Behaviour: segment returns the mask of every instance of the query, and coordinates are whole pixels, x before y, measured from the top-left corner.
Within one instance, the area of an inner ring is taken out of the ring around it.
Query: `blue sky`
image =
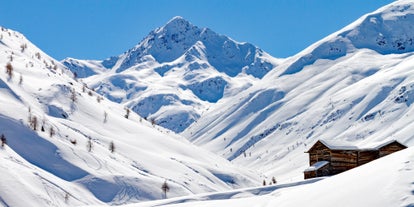
[[[152,30],[162,26],[175,16],[181,16],[199,27],[207,27],[218,33],[226,35],[239,42],[249,42],[254,44],[276,57],[287,57],[295,54],[311,44],[349,24],[364,14],[371,12],[393,1],[392,0],[253,0],[90,0],[9,0],[1,2],[0,13],[0,25],[21,32],[41,49],[58,60],[68,57],[83,59],[104,59],[108,57],[118,55],[133,47]]]

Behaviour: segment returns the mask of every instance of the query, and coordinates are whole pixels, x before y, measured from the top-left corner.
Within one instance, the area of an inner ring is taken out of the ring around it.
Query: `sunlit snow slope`
[[[44,53],[19,33],[2,27],[0,33],[0,64],[5,71],[8,63],[12,66],[11,76],[4,72],[0,73],[0,134],[4,134],[7,140],[7,145],[0,149],[0,206],[71,206],[95,204],[121,204],[162,198],[161,184],[166,180],[171,189],[168,196],[190,195],[196,193],[226,190],[258,184],[259,177],[254,173],[233,165],[228,161],[191,144],[185,139],[163,128],[151,124],[132,112],[125,118],[127,113],[123,106],[103,98],[83,84],[72,79],[73,74],[58,62]],[[109,152],[110,142],[114,143],[114,153]],[[89,141],[92,146],[88,149]]]
[[[365,15],[350,25],[312,45],[298,54],[288,59],[271,71],[258,83],[229,100],[215,104],[202,118],[182,133],[195,143],[219,154],[234,162],[257,169],[261,169],[270,176],[274,176],[283,180],[294,180],[303,179],[303,171],[308,165],[308,155],[304,153],[317,139],[328,139],[345,140],[357,143],[367,143],[395,139],[409,146],[414,145],[414,136],[412,132],[414,125],[414,54],[414,0],[395,2],[372,13]]]
[[[270,207],[274,206],[287,207],[310,206],[308,207],[331,206],[341,206],[364,207],[368,206],[385,207],[410,207],[414,206],[414,149],[412,147],[372,162],[344,173],[319,181],[313,183],[311,179],[306,182],[294,183],[290,185],[280,185],[251,189],[245,189],[237,191],[232,191],[215,194],[209,194],[165,200],[153,202],[148,202],[135,205],[126,205],[129,207],[151,207],[155,206],[170,207],[192,207],[194,206],[201,207],[234,206],[241,207]]]

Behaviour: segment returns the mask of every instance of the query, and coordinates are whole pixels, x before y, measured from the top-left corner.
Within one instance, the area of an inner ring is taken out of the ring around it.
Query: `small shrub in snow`
[[[12,67],[11,63],[7,63],[6,68],[6,73],[9,77],[9,79],[11,79],[13,75],[13,65]]]
[[[77,143],[77,140],[75,139],[70,139],[70,142],[74,145],[78,144]]]
[[[27,47],[27,44],[23,44],[21,45],[20,46],[22,54],[23,53]]]
[[[40,60],[41,58],[41,56],[39,52],[36,52],[35,54],[36,58]]]

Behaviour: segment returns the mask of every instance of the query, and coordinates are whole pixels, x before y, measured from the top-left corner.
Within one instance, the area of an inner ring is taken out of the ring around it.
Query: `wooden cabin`
[[[309,153],[309,165],[311,166],[304,171],[304,177],[305,179],[317,177],[334,175],[364,164],[397,151],[407,148],[406,146],[395,140],[388,141],[383,143],[361,146],[352,145],[348,143],[322,140],[319,140],[305,153]]]

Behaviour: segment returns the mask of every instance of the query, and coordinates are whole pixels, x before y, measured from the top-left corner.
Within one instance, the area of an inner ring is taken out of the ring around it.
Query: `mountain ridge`
[[[83,81],[99,93],[116,102],[124,104],[145,118],[153,120],[158,124],[179,133],[195,121],[213,104],[251,86],[253,82],[260,79],[277,65],[281,60],[272,57],[260,49],[248,43],[239,43],[223,35],[218,34],[207,28],[200,28],[181,17],[174,17],[163,26],[152,31],[134,47],[119,56],[100,61],[75,60],[68,58],[61,62],[72,71],[80,74]],[[152,88],[153,83],[160,86],[156,88]],[[169,98],[158,99],[160,96]],[[104,66],[105,60],[108,64]],[[163,88],[162,92],[158,88]]]

